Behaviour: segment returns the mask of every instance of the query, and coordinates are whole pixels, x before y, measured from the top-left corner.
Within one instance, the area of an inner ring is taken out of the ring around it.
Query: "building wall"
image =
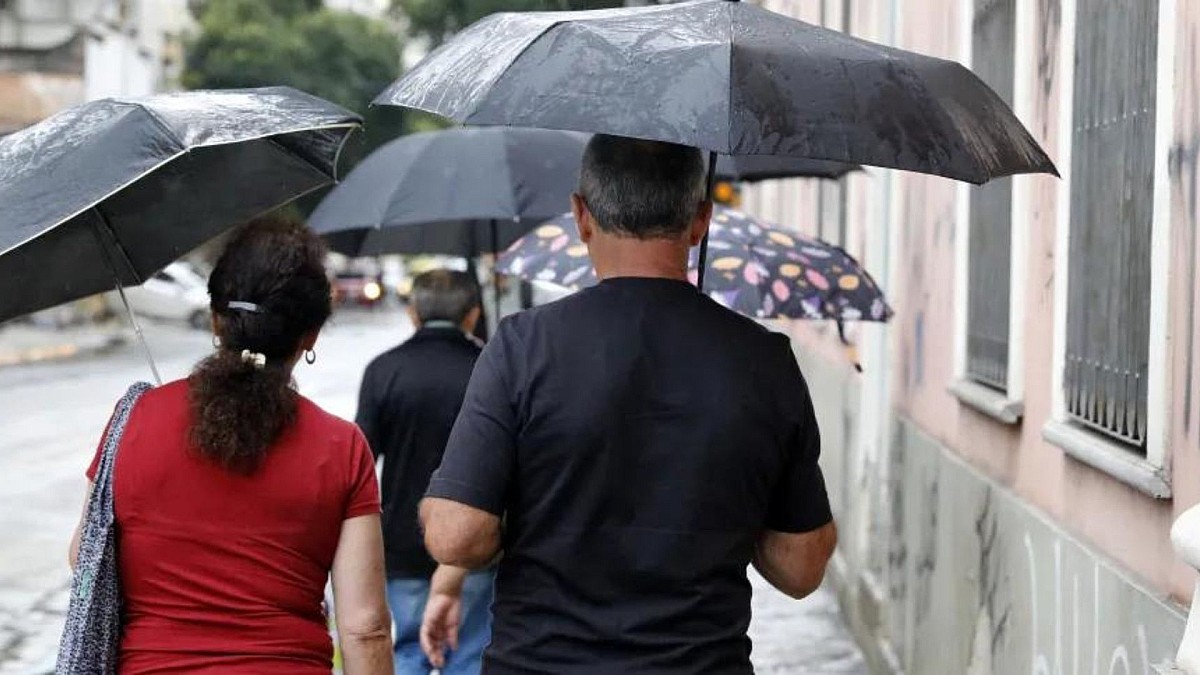
[[[1182,633],[1182,606],[1191,596],[1196,574],[1176,558],[1168,536],[1173,519],[1200,499],[1200,401],[1196,311],[1200,169],[1200,78],[1200,4],[1163,0],[1172,87],[1159,87],[1159,106],[1169,109],[1165,210],[1154,226],[1167,233],[1153,263],[1165,269],[1164,335],[1153,349],[1163,353],[1162,448],[1172,496],[1160,500],[1070,456],[1043,436],[1046,425],[1056,419],[1056,329],[1063,264],[1059,228],[1066,200],[1062,182],[1052,177],[1019,177],[1014,183],[1015,258],[1014,315],[1023,349],[1015,360],[1023,418],[1006,425],[962,402],[949,390],[958,376],[964,283],[959,262],[969,192],[951,180],[871,169],[848,179],[849,248],[884,287],[897,316],[886,328],[866,325],[850,329],[864,370],[858,375],[830,329],[814,324],[787,324],[817,398],[825,445],[824,460],[842,533],[837,579],[852,622],[866,640],[877,666],[916,672],[1142,672],[1172,656]],[[1071,90],[1073,0],[1018,0],[1015,112],[1066,174],[1063,114]],[[850,23],[854,34],[929,54],[969,62],[971,0],[852,0]],[[815,233],[815,190],[809,181],[782,182],[744,189],[744,207],[769,219]],[[766,7],[811,21],[820,21],[822,0],[763,2]],[[841,0],[826,0],[825,18],[840,21]]]

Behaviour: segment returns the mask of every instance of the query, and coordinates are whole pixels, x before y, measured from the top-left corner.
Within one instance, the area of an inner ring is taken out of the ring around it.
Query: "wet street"
[[[0,368],[0,410],[4,410],[0,446],[0,562],[0,675],[50,672],[68,586],[67,557],[68,539],[79,515],[86,485],[83,475],[113,404],[133,381],[151,378],[139,347],[131,342],[108,354],[59,362]],[[755,579],[754,662],[760,673],[834,675],[866,673],[862,657],[845,629],[831,591],[825,589],[801,602],[793,602]],[[301,391],[327,410],[344,417],[353,417],[360,375],[369,359],[403,339],[412,328],[399,312],[343,312],[335,316],[317,344],[317,362],[311,366],[300,364],[295,372]],[[180,378],[211,349],[207,333],[153,323],[145,329],[164,379]]]

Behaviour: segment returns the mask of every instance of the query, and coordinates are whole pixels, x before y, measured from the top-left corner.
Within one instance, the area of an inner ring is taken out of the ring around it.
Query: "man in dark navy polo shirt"
[[[493,637],[484,659],[485,674],[749,673],[750,563],[774,586],[799,599],[818,587],[837,538],[819,465],[819,434],[809,393],[786,338],[718,305],[686,281],[688,250],[702,239],[713,207],[704,198],[704,165],[699,150],[670,144],[597,135],[588,145],[572,210],[601,282],[597,286],[504,320],[480,357],[445,452],[421,506],[427,548],[440,563],[422,631],[422,644],[435,659],[454,643],[456,587],[464,569],[487,565],[501,552],[493,611]]]
[[[440,462],[452,426],[460,408],[480,347],[470,334],[480,316],[480,290],[477,280],[468,273],[435,269],[414,278],[409,313],[417,330],[410,339],[374,359],[364,373],[356,418],[376,457],[383,457],[382,481],[383,523],[389,602],[395,625],[394,661],[397,675],[427,675],[432,668],[419,645],[419,630],[436,563],[425,550],[417,519],[417,507],[431,475]],[[492,572],[485,571],[463,578],[461,593],[464,607],[459,647],[443,671],[443,675],[471,675],[479,673],[481,656],[490,636],[489,608],[492,597]]]

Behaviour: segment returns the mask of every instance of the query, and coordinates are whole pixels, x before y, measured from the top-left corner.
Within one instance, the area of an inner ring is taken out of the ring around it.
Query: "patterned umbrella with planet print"
[[[858,262],[841,248],[768,223],[733,209],[717,208],[710,226],[709,257],[705,292],[721,304],[747,316],[763,319],[782,318],[848,321],[887,321],[893,313],[877,284]],[[497,271],[528,280],[546,282],[575,291],[598,282],[584,244],[579,240],[573,217],[569,213],[546,222],[516,242],[500,257]],[[692,249],[689,276],[695,282],[698,254]]]

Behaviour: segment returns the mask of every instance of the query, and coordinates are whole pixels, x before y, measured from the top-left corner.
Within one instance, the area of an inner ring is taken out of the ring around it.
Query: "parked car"
[[[125,292],[133,309],[137,314],[157,319],[171,321],[182,321],[197,329],[206,329],[210,324],[210,303],[206,280],[187,263],[174,262],[139,286],[127,288]]]
[[[383,296],[383,288],[378,278],[372,275],[350,272],[336,274],[333,285],[335,303],[341,305],[354,305],[371,307],[379,303]]]

